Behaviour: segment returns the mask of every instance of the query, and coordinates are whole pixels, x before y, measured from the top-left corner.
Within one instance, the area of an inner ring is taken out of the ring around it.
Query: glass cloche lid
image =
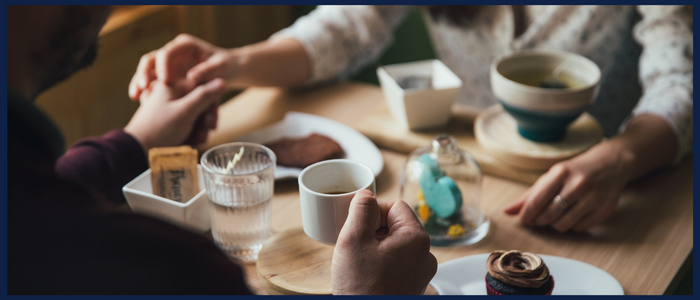
[[[489,221],[480,205],[480,196],[482,180],[482,172],[478,163],[471,154],[459,148],[456,139],[449,135],[444,134],[435,137],[429,146],[415,150],[409,156],[401,176],[401,197],[414,211],[430,236],[432,245],[474,244],[483,238],[488,231]]]

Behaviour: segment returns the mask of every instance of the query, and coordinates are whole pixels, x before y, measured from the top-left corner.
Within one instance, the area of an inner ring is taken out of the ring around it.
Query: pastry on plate
[[[329,137],[314,133],[308,136],[300,138],[294,138],[286,137],[264,144],[274,152],[277,157],[277,164],[281,166],[301,168],[304,168],[310,165],[324,160],[341,158],[344,152],[340,145]]]
[[[550,273],[548,268],[542,258],[534,253],[522,252],[515,250],[507,251],[499,250],[491,253],[487,260],[486,286],[488,295],[551,295],[554,285],[554,280]]]

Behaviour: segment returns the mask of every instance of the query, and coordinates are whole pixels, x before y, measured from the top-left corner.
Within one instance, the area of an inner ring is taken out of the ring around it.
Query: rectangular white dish
[[[380,84],[390,111],[394,119],[409,129],[413,130],[443,126],[449,121],[451,107],[455,100],[462,85],[461,79],[439,60],[428,60],[382,66],[377,69]],[[430,86],[426,88],[411,88],[405,89],[400,86],[399,80],[410,76],[430,78]]]
[[[185,203],[178,202],[152,194],[151,179],[151,170],[149,169],[124,186],[122,190],[127,201],[133,212],[151,216],[180,226],[199,233],[207,232],[210,228],[209,205],[202,174],[201,166],[198,165],[198,173],[200,190],[198,194]]]

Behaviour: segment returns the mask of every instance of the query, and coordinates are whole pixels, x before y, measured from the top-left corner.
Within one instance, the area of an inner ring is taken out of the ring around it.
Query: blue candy
[[[428,154],[422,154],[416,162],[422,165],[422,170],[419,181],[426,203],[430,209],[434,211],[439,218],[447,218],[459,211],[462,205],[462,195],[454,180],[446,176],[444,172],[440,170],[437,161]]]

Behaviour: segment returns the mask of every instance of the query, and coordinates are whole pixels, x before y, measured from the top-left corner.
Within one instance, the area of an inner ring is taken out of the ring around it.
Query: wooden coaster
[[[558,162],[568,159],[585,151],[602,140],[603,134],[602,126],[589,113],[584,113],[570,125],[566,134],[562,140],[551,143],[540,143],[529,140],[523,137],[518,133],[515,119],[503,110],[502,106],[496,105],[479,114],[475,122],[474,130],[476,139],[480,146],[486,150],[492,155],[505,163],[518,168],[530,170],[545,170]]]
[[[320,243],[308,237],[300,227],[283,231],[272,236],[263,246],[258,256],[257,265],[258,276],[268,293],[272,295],[331,295],[331,263],[334,247]]]

